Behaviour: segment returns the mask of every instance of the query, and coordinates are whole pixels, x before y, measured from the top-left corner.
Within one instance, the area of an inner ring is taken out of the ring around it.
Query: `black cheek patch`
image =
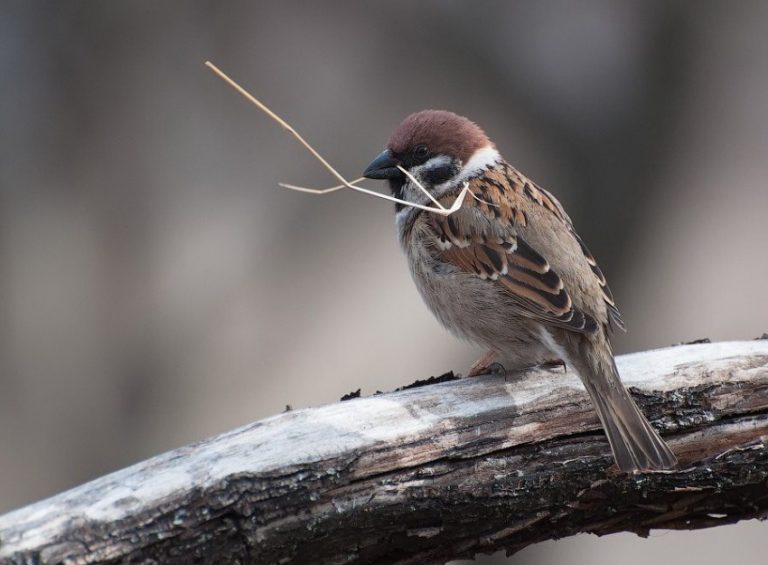
[[[441,184],[449,180],[459,172],[459,168],[454,164],[450,163],[446,163],[432,168],[422,172],[422,176],[426,184],[433,186]]]
[[[392,194],[395,198],[402,199],[403,194],[404,180],[405,180],[403,176],[399,177],[393,178],[388,179],[389,187]]]
[[[398,199],[402,200],[404,183],[404,176],[388,179],[389,188],[393,196]],[[401,211],[404,207],[404,205],[396,202],[395,207],[396,212]]]

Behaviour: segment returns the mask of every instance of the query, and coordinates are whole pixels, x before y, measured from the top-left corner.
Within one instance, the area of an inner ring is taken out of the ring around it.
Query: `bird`
[[[575,370],[589,395],[604,430],[618,468],[625,473],[673,469],[678,465],[674,453],[648,422],[620,380],[611,345],[611,332],[625,327],[605,277],[559,200],[508,163],[478,124],[464,117],[445,110],[423,110],[407,116],[391,135],[385,149],[364,169],[363,178],[386,180],[393,197],[401,201],[395,204],[395,227],[413,279],[427,307],[450,332],[488,350],[473,368],[480,373],[501,359],[505,368],[526,368],[559,362]],[[435,201],[448,208],[465,188],[469,189],[460,207],[452,214],[440,214],[407,204],[428,205]]]

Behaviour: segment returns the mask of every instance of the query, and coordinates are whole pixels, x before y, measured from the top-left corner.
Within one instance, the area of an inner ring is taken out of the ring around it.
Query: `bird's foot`
[[[485,375],[504,376],[506,379],[507,372],[503,365],[495,361],[496,357],[496,351],[489,350],[478,359],[470,368],[467,377],[475,377]]]

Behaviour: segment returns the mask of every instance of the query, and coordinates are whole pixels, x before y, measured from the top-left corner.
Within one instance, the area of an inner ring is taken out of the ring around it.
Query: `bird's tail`
[[[573,359],[577,369],[595,407],[606,434],[618,467],[624,472],[671,469],[677,467],[677,460],[673,452],[653,428],[641,412],[620,380],[614,360],[610,354],[604,356],[594,350],[586,352],[582,350],[582,354]]]

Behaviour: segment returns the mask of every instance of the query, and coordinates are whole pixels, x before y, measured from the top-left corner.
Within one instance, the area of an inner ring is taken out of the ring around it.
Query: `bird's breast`
[[[542,354],[535,345],[539,342],[538,324],[523,315],[499,286],[493,282],[463,271],[454,265],[440,259],[439,243],[428,227],[416,221],[404,245],[411,275],[425,303],[443,326],[459,337],[491,349],[502,351],[514,350],[516,355],[520,356],[521,365],[538,363]]]

